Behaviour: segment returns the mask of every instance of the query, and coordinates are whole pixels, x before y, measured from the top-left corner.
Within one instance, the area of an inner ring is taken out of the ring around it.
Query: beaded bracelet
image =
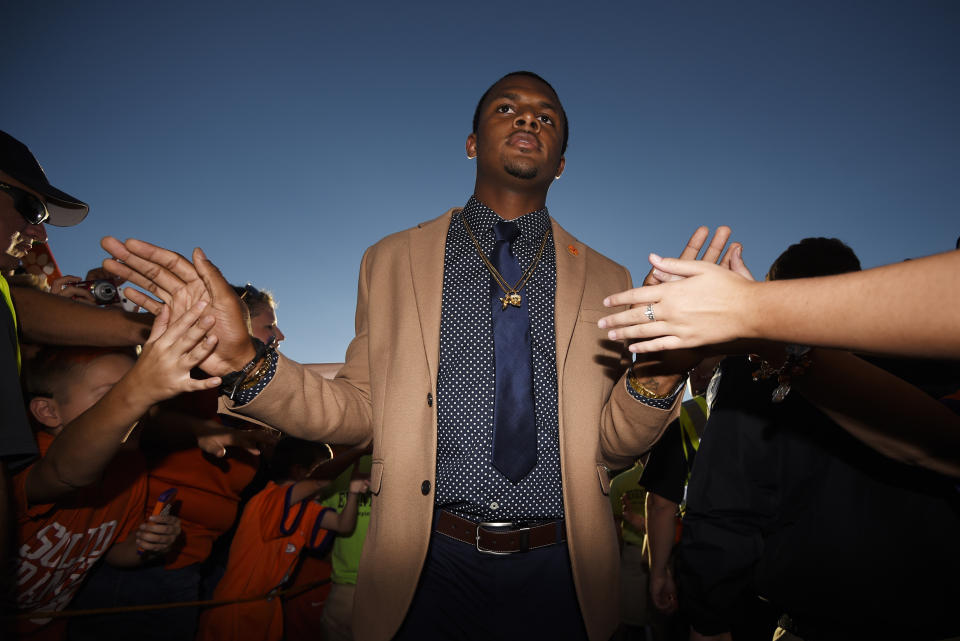
[[[250,337],[255,349],[255,356],[240,370],[232,372],[221,377],[221,381],[220,392],[232,401],[236,393],[241,387],[241,385],[254,368],[268,352],[273,350],[273,340],[270,345],[265,344],[255,337]]]

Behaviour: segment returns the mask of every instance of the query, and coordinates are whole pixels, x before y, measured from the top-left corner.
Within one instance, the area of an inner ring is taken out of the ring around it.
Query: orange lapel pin
[[[579,252],[577,248],[574,245],[570,244],[567,248],[568,252],[573,256],[578,256]]]

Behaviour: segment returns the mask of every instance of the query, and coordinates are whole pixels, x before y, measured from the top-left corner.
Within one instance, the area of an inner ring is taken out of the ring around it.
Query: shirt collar
[[[494,223],[505,220],[473,195],[462,210],[462,214],[466,219],[471,229],[478,239],[484,236],[492,236]],[[550,227],[550,221],[548,209],[545,205],[542,209],[527,213],[513,221],[519,226],[520,232],[519,240],[529,246],[538,247],[542,241],[544,235]]]

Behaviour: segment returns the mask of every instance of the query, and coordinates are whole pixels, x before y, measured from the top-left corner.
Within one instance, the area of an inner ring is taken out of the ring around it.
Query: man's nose
[[[514,124],[518,128],[528,128],[534,131],[539,131],[540,124],[532,110],[525,110],[520,112],[519,112]]]
[[[278,326],[274,328],[274,335],[276,336],[277,340],[278,343],[284,340],[285,340],[285,336]]]

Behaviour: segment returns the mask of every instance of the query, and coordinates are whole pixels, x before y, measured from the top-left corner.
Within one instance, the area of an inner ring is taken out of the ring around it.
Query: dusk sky
[[[569,116],[571,132],[564,176],[549,190],[550,213],[576,237],[631,269],[636,282],[644,277],[649,251],[675,256],[696,226],[729,224],[758,276],[785,247],[807,236],[835,236],[850,244],[867,267],[953,249],[960,230],[960,3],[953,1],[840,1],[508,3],[500,2],[86,2],[13,2],[4,9],[0,127],[29,145],[54,185],[90,203],[90,216],[74,229],[49,228],[51,248],[64,272],[81,275],[105,256],[97,244],[104,234],[142,238],[186,254],[199,244],[232,281],[271,289],[276,294],[285,354],[303,362],[340,361],[353,332],[357,276],[363,250],[381,238],[464,204],[472,192],[475,165],[463,153],[475,104],[488,85],[512,69],[534,70],[554,84]]]

